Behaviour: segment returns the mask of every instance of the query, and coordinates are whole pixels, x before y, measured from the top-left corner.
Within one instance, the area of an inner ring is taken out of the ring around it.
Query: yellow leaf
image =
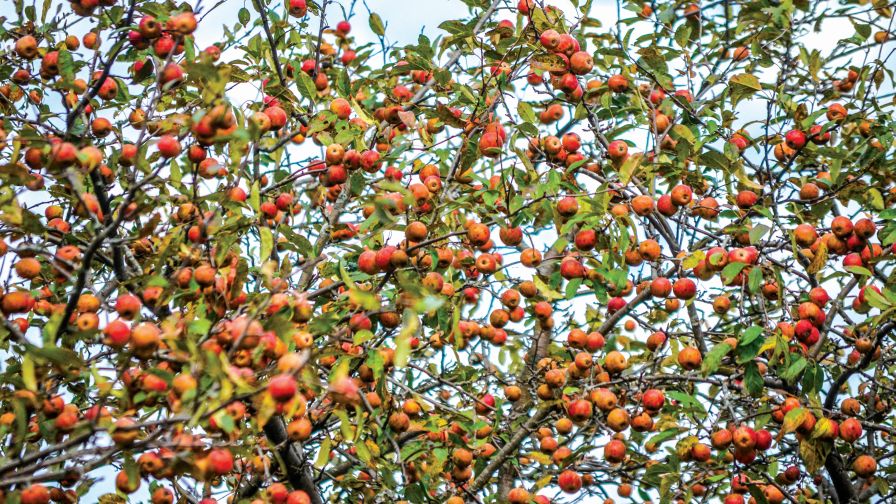
[[[375,121],[369,116],[361,105],[353,98],[351,100],[352,108],[359,118],[368,124],[374,124]]]
[[[783,425],[782,430],[785,432],[794,432],[805,421],[809,414],[809,411],[803,408],[796,408],[788,412],[783,421]]]
[[[774,337],[768,337],[760,349],[758,354],[761,354],[767,351],[775,348],[778,340]]]
[[[643,157],[643,153],[636,153],[629,156],[622,164],[619,169],[619,176],[621,184],[627,184],[635,173],[640,165]]]
[[[26,354],[23,359],[22,364],[22,378],[28,390],[33,391],[37,391],[37,386],[34,362],[30,354]]]
[[[805,439],[800,443],[799,453],[806,466],[807,474],[813,474],[823,467],[826,459],[831,449],[832,445],[830,441],[825,441]]]
[[[542,281],[540,277],[534,276],[533,280],[540,293],[545,297],[550,300],[563,299],[564,296],[552,289],[546,284]]]
[[[257,411],[258,424],[260,427],[265,425],[276,412],[276,405],[273,397],[269,394],[263,394],[262,397],[261,404]]]
[[[814,275],[820,271],[826,263],[828,255],[828,249],[824,240],[821,240],[820,244],[812,260],[806,269],[807,272]]]

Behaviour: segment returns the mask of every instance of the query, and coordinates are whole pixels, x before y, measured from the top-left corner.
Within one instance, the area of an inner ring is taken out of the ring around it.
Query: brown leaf
[[[410,129],[416,129],[416,116],[412,112],[406,111],[399,111],[398,115],[401,121]]]

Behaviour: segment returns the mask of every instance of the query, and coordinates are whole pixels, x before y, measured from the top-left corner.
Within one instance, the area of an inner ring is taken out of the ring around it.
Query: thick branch
[[[313,476],[304,456],[298,452],[295,445],[288,438],[286,428],[282,418],[278,416],[269,420],[263,427],[264,432],[267,438],[278,450],[280,456],[286,465],[285,469],[290,482],[295,489],[303,490],[310,496],[312,504],[323,504],[320,494],[314,482]]]

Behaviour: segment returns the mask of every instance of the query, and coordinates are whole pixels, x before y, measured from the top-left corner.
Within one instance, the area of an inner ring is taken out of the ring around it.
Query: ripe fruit
[[[288,0],[288,11],[291,16],[300,18],[305,16],[307,12],[307,5],[306,0]]]
[[[877,230],[876,225],[870,218],[862,218],[855,222],[853,230],[854,234],[859,238],[867,240],[874,236]]]
[[[629,366],[626,358],[620,351],[612,350],[606,356],[604,362],[604,368],[611,374],[617,374],[622,372]]]
[[[576,248],[582,251],[588,251],[593,249],[597,242],[597,234],[595,230],[591,229],[583,229],[577,233],[574,240]]]
[[[19,498],[22,504],[48,504],[50,501],[50,494],[49,489],[43,485],[36,483],[25,488],[21,493]]]
[[[863,430],[860,422],[854,418],[849,418],[840,423],[839,428],[839,434],[840,438],[849,443],[853,443],[861,437]]]
[[[799,150],[805,147],[807,141],[807,137],[805,133],[799,130],[793,129],[795,130],[791,130],[785,134],[785,142],[788,147],[795,150]]]
[[[610,77],[607,81],[607,85],[610,90],[615,93],[620,93],[624,92],[629,88],[628,79],[622,75],[618,74]]]
[[[800,188],[799,195],[800,199],[805,201],[817,199],[820,195],[820,188],[814,183],[810,182],[805,184]]]
[[[553,29],[547,29],[540,34],[539,41],[543,47],[547,49],[552,51],[556,50],[560,43],[560,33]]]
[[[268,386],[268,389],[272,397],[279,402],[284,402],[288,401],[294,397],[297,391],[297,384],[296,380],[292,375],[286,374],[280,374],[271,379]]]
[[[837,237],[842,238],[847,237],[852,234],[854,227],[852,221],[848,217],[842,216],[836,216],[831,223],[831,230]]]
[[[669,217],[673,215],[677,212],[678,208],[673,202],[671,196],[667,194],[663,194],[657,201],[656,207],[658,212],[665,216]]]
[[[133,482],[126,471],[121,471],[116,474],[115,480],[116,488],[123,493],[128,494],[136,492],[140,485],[140,478],[134,478]]]
[[[739,208],[744,209],[748,209],[754,206],[758,202],[758,198],[757,194],[752,191],[748,190],[743,190],[738,193],[736,197],[736,203]]]
[[[686,370],[693,370],[699,368],[702,363],[702,356],[697,348],[693,347],[684,347],[679,353],[677,359],[680,366]]]
[[[121,318],[128,320],[133,319],[140,310],[142,305],[142,303],[138,297],[131,294],[123,294],[116,299],[115,308]]]
[[[696,284],[693,280],[686,278],[678,278],[673,285],[673,292],[676,298],[683,299],[692,299],[696,294]]]
[[[428,230],[426,225],[419,221],[413,221],[407,225],[405,231],[405,235],[408,240],[416,242],[422,241],[426,238],[428,234]]]
[[[628,144],[621,140],[614,140],[608,145],[607,150],[607,155],[612,161],[617,162],[624,160],[628,155]]]
[[[523,488],[518,487],[510,490],[507,494],[507,499],[509,504],[529,504],[530,500],[530,493]]]
[[[634,213],[641,216],[645,216],[650,214],[654,209],[654,203],[653,199],[649,196],[645,195],[639,195],[632,199],[631,204],[632,209]]]
[[[672,283],[670,280],[664,277],[658,277],[651,282],[650,287],[650,292],[653,297],[663,298],[667,297],[671,293],[673,288]]]
[[[35,258],[29,257],[25,257],[16,262],[14,269],[19,276],[26,279],[32,279],[38,276],[41,270],[41,263]]]
[[[569,58],[569,67],[571,72],[577,75],[583,75],[589,73],[593,67],[593,59],[591,55],[584,51],[578,51]]]
[[[663,406],[665,402],[665,395],[661,390],[655,389],[648,389],[643,393],[641,401],[642,406],[647,410],[656,411],[660,410]]]
[[[565,493],[576,493],[582,488],[582,478],[578,473],[572,470],[564,470],[558,477],[558,485]]]
[[[679,184],[674,187],[670,193],[672,203],[677,206],[685,206],[689,204],[693,197],[693,191],[691,187],[683,184]]]
[[[484,245],[490,238],[490,233],[489,229],[485,224],[479,223],[471,223],[467,229],[467,238],[473,245],[478,246]]]
[[[622,441],[613,438],[604,448],[604,456],[607,461],[611,463],[621,463],[625,458],[626,448]]]
[[[560,200],[557,204],[557,210],[560,215],[566,217],[570,217],[574,215],[578,212],[579,207],[578,202],[575,197],[570,196],[566,196]]]
[[[727,429],[721,429],[712,433],[711,438],[711,443],[713,447],[720,450],[725,449],[730,445],[733,439],[733,436],[731,431]]]
[[[571,402],[567,409],[567,411],[571,419],[576,422],[581,422],[589,419],[592,415],[592,403],[583,399],[579,399]]]
[[[857,457],[853,463],[852,467],[857,476],[864,478],[872,476],[877,471],[877,463],[875,459],[869,455],[863,454]]]
[[[504,245],[511,246],[519,245],[522,241],[523,237],[522,229],[518,227],[502,227],[499,231],[499,238]]]
[[[210,468],[216,475],[223,475],[232,471],[234,466],[233,455],[229,450],[222,448],[216,448],[209,453],[208,458]]]
[[[167,158],[172,158],[178,156],[181,151],[181,146],[177,138],[172,135],[165,135],[158,140],[157,148],[162,157]]]

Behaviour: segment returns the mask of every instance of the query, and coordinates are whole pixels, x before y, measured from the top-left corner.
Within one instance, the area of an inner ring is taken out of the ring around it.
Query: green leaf
[[[742,336],[743,340],[738,342],[736,353],[737,353],[737,364],[744,364],[750,362],[759,354],[763,347],[764,341],[761,337],[754,336],[745,332]],[[761,335],[761,327],[760,332]]]
[[[260,198],[259,185],[257,181],[254,181],[250,189],[249,202],[250,207],[257,213],[260,207]]]
[[[369,25],[374,34],[381,37],[385,34],[385,28],[382,20],[380,16],[375,13],[371,13],[369,20]]]
[[[869,305],[882,311],[888,309],[893,305],[883,296],[874,289],[870,288],[866,288],[864,292],[864,297],[866,301]]]
[[[124,470],[127,476],[129,485],[131,486],[135,486],[139,485],[140,479],[140,471],[139,467],[135,461],[131,456],[127,456],[125,460],[124,466]]]
[[[682,140],[691,145],[694,145],[696,142],[696,138],[693,132],[686,126],[682,124],[675,124],[672,128],[670,132],[672,137],[678,140]]]
[[[801,357],[797,357],[791,364],[788,368],[779,374],[782,379],[789,382],[793,380],[805,369],[809,362]]]
[[[300,92],[304,97],[313,102],[317,99],[317,89],[313,79],[305,72],[298,72],[297,86]]]
[[[721,274],[723,282],[727,285],[731,283],[736,276],[747,266],[746,263],[737,262],[733,262],[726,265],[723,269]]]
[[[849,272],[857,275],[864,276],[871,276],[872,272],[868,269],[860,266],[845,266],[844,269]]]
[[[752,292],[756,292],[758,291],[763,278],[762,270],[759,268],[754,268],[749,272],[748,279],[748,289]]]
[[[751,326],[742,333],[739,339],[739,345],[748,345],[753,342],[757,340],[761,335],[763,331],[763,328],[759,326]]]
[[[856,31],[856,34],[863,40],[868,38],[871,34],[872,29],[870,25],[858,22],[850,16],[850,21],[851,21]]]
[[[691,394],[678,391],[667,391],[666,395],[670,398],[673,399],[683,406],[693,408],[696,410],[704,412],[706,411],[704,405]]]
[[[760,82],[754,75],[747,73],[733,76],[729,81],[730,87],[730,95],[733,106],[735,105],[740,101],[751,96],[762,89]]]
[[[355,284],[353,279],[349,274],[345,267],[345,261],[340,257],[338,266],[339,272],[340,277],[343,282],[345,286],[351,289],[355,288]]]
[[[577,293],[578,290],[582,283],[583,282],[581,278],[575,278],[577,279],[570,280],[567,285],[565,291],[565,295],[566,299],[573,299]]]
[[[316,468],[320,469],[326,466],[330,458],[331,445],[331,441],[329,437],[325,437],[321,443],[319,452],[314,464]]]
[[[543,296],[549,300],[554,300],[563,299],[564,296],[549,286],[538,276],[534,276],[533,280],[538,290]]]
[[[416,313],[410,310],[405,310],[403,316],[403,325],[399,334],[395,339],[396,346],[394,356],[394,364],[396,368],[402,368],[407,364],[410,353],[410,341],[411,337],[415,336],[420,326],[420,321]]]
[[[52,0],[43,0],[41,18],[41,23],[45,23],[50,9],[52,5]]]
[[[885,209],[885,205],[884,200],[882,195],[878,189],[872,187],[866,189],[866,193],[868,200],[868,204],[874,209],[879,211]]]
[[[762,224],[757,224],[749,231],[749,235],[750,243],[754,244],[758,243],[761,238],[770,230],[769,226]]]
[[[647,443],[650,444],[658,445],[663,442],[671,439],[678,435],[682,430],[678,428],[670,428],[650,438]]]
[[[680,47],[684,48],[688,43],[690,39],[691,33],[691,29],[688,23],[682,23],[676,31],[674,37],[675,41]]]
[[[537,123],[537,117],[532,107],[526,102],[522,100],[518,102],[517,110],[520,116],[525,122],[530,123]]]
[[[761,394],[764,386],[764,381],[759,373],[757,364],[754,362],[748,362],[745,369],[744,384],[747,392],[754,396],[757,396]]]
[[[61,50],[58,54],[58,66],[60,75],[65,82],[71,82],[75,77],[75,69],[73,57],[69,51],[65,50]]]
[[[725,356],[731,351],[733,347],[726,343],[721,343],[714,346],[704,357],[702,365],[702,371],[704,376],[708,376],[718,369]]]
[[[29,345],[29,351],[36,357],[45,359],[62,368],[74,368],[83,367],[83,363],[79,355],[75,352],[69,349],[56,346],[49,344],[42,347],[38,347]]]

